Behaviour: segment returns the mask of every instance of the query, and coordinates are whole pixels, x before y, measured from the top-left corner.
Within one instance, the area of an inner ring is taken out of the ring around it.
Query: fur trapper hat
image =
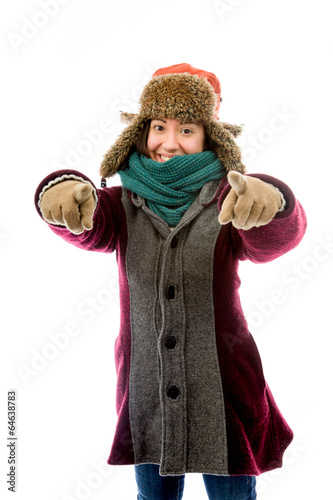
[[[233,137],[237,137],[242,132],[242,127],[221,122],[216,119],[219,104],[218,95],[209,81],[203,74],[203,70],[197,70],[191,66],[183,64],[187,71],[179,73],[173,72],[155,75],[144,87],[140,100],[139,114],[127,113],[122,113],[121,119],[129,124],[123,131],[113,145],[105,155],[100,168],[100,173],[103,178],[114,176],[117,170],[126,166],[126,160],[134,148],[137,138],[149,119],[172,118],[188,123],[198,122],[203,124],[207,135],[210,139],[216,154],[228,172],[232,170],[244,173],[245,168],[241,161],[241,152]],[[201,72],[201,77],[196,73]]]

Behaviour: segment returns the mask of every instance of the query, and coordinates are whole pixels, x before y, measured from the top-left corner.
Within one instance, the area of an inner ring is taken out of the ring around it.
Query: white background
[[[51,500],[106,499],[127,500],[137,498],[133,466],[113,467],[106,465],[116,423],[113,348],[119,325],[116,256],[91,253],[71,247],[53,234],[36,213],[33,201],[37,185],[50,172],[73,164],[99,186],[98,168],[104,154],[123,128],[119,121],[119,110],[134,111],[142,88],[156,68],[184,62],[215,73],[221,81],[223,100],[220,116],[221,120],[246,126],[239,141],[249,173],[263,172],[284,180],[293,190],[308,214],[308,230],[299,247],[270,264],[241,263],[241,300],[261,355],[266,378],[281,410],[296,435],[286,454],[284,468],[258,477],[258,499],[330,498],[331,448],[331,334],[333,239],[331,210],[332,161],[331,152],[332,118],[331,25],[328,1],[209,0],[73,1],[19,0],[1,5],[1,140],[2,144],[0,246],[1,272],[1,321],[0,468],[1,497],[13,498],[7,490],[7,390],[17,390],[17,499]],[[188,474],[185,483],[185,500],[206,498],[201,474]],[[56,336],[68,345],[56,348]],[[107,185],[120,184],[117,176]],[[273,304],[278,289],[280,300]]]

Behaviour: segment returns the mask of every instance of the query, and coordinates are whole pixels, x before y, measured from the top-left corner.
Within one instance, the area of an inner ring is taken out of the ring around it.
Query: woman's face
[[[147,141],[147,146],[151,159],[160,162],[164,162],[175,156],[181,155],[198,153],[204,151],[205,137],[205,131],[202,124],[192,123],[184,123],[174,119],[165,118],[161,119],[155,119],[151,121]]]

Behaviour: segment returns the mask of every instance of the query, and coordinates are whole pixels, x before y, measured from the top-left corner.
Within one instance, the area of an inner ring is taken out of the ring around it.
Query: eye
[[[155,125],[153,128],[157,131],[163,131],[164,129],[165,128],[161,125]]]
[[[187,128],[185,128],[181,130],[181,133],[185,133],[183,134],[188,135],[192,133],[192,130]]]

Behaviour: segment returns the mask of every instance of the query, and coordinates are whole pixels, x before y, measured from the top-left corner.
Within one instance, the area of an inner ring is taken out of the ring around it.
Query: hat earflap
[[[107,178],[113,176],[125,161],[128,155],[135,144],[138,137],[145,124],[145,120],[137,115],[133,119],[129,126],[124,129],[116,141],[104,156],[103,160],[100,166],[100,174],[103,178]]]
[[[129,124],[133,122],[133,121],[138,115],[137,113],[123,112],[121,112],[120,115],[121,122],[124,123]]]
[[[238,126],[215,121],[205,123],[206,132],[215,146],[216,150],[215,149],[216,154],[228,172],[234,170],[245,174],[246,169],[241,160],[241,149],[236,143],[233,137],[237,137],[242,131],[242,127]]]

